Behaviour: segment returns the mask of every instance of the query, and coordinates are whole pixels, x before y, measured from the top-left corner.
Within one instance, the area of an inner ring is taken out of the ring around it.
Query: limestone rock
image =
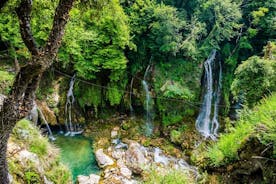
[[[126,161],[127,165],[132,171],[133,172],[137,174],[141,174],[143,170],[143,167],[146,165],[147,161],[142,149],[142,146],[136,142],[131,142],[127,151],[126,152]]]
[[[37,105],[35,104],[30,112],[29,116],[29,120],[30,120],[36,125],[38,121],[38,116],[39,118],[38,112]]]
[[[121,159],[117,161],[117,166],[119,167],[120,171],[120,175],[128,179],[131,179],[132,173],[132,171],[127,167],[122,159]]]
[[[117,138],[119,134],[119,129],[121,128],[117,127],[114,127],[112,131],[111,132],[111,137],[112,139]]]
[[[115,164],[114,163],[114,162],[111,157],[110,157],[103,152],[103,149],[98,149],[95,153],[96,159],[98,163],[99,167],[103,168],[107,166]]]
[[[79,175],[77,178],[78,184],[98,184],[100,179],[100,176],[94,174],[90,174],[92,175],[86,176]]]

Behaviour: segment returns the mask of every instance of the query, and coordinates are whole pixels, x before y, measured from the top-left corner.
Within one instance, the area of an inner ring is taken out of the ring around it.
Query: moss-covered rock
[[[43,183],[52,182],[56,184],[67,184],[71,183],[71,174],[67,167],[61,164],[59,154],[59,150],[49,143],[47,139],[41,135],[38,129],[30,122],[26,120],[19,121],[14,129],[8,144],[8,158],[9,172],[13,179],[13,184],[22,184]]]

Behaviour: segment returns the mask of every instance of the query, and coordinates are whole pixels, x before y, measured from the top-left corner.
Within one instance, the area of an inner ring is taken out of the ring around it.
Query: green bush
[[[254,56],[243,62],[236,70],[235,73],[235,78],[231,86],[231,90],[233,94],[236,99],[243,97],[246,102],[251,106],[252,106],[262,98],[266,94],[267,94],[274,88],[276,79],[276,71],[274,67],[275,61],[271,60],[266,60],[256,56]]]

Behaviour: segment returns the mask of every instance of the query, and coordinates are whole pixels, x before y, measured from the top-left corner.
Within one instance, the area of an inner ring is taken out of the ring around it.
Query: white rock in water
[[[100,149],[96,151],[95,154],[97,162],[98,163],[99,167],[103,168],[107,166],[115,164],[114,163],[114,162],[111,157],[110,157],[103,152],[103,149]]]
[[[93,174],[92,174],[88,176],[79,175],[77,178],[78,184],[98,184],[100,179],[100,176]]]
[[[116,138],[118,135],[118,131],[112,130],[111,133],[111,138]]]
[[[146,156],[145,158],[143,147],[139,144],[136,142],[131,142],[128,149],[126,152],[126,163],[127,165],[134,173],[139,174],[143,171],[145,164],[146,166],[147,161]]]

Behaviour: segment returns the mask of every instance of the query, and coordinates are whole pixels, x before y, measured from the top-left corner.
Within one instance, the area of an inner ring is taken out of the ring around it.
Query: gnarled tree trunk
[[[39,48],[36,44],[32,34],[30,23],[32,6],[32,0],[22,0],[16,11],[19,19],[21,36],[26,46],[32,55],[32,59],[28,63],[28,64],[21,68],[17,74],[12,88],[10,93],[4,101],[2,108],[0,108],[0,184],[9,184],[8,173],[8,169],[6,157],[8,139],[17,121],[27,116],[27,115],[32,108],[35,96],[35,92],[38,87],[42,73],[48,68],[49,68],[56,56],[64,33],[65,26],[69,18],[69,12],[72,8],[74,0],[60,0],[58,7],[56,8],[53,26],[46,43],[44,47]],[[1,3],[0,10],[2,7]]]

